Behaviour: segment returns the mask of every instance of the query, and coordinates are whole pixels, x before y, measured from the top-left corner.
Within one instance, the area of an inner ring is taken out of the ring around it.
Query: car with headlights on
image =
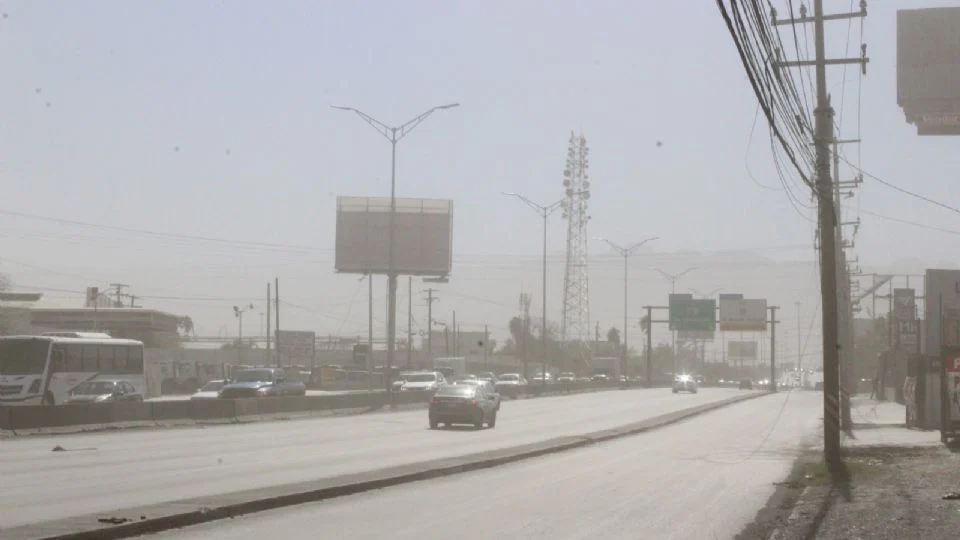
[[[476,384],[460,384],[446,385],[438,389],[430,401],[428,412],[429,425],[431,429],[436,429],[441,423],[448,427],[456,424],[467,424],[472,425],[477,429],[481,429],[485,423],[490,429],[495,427],[496,423],[498,396],[492,391],[492,386],[488,383]]]
[[[222,399],[256,398],[263,397],[294,396],[304,396],[306,392],[306,386],[303,382],[287,380],[284,370],[276,368],[256,368],[238,371],[231,382],[223,386],[217,395]]]
[[[695,378],[689,375],[680,375],[675,378],[672,389],[672,393],[677,393],[682,391],[692,393],[698,393],[698,384]]]
[[[124,401],[143,401],[143,396],[136,390],[132,384],[124,380],[99,379],[82,382],[69,393],[67,403],[76,404],[102,403]]]

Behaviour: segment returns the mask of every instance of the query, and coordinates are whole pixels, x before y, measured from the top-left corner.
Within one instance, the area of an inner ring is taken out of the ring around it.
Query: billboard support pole
[[[275,278],[274,290],[275,298],[275,333],[276,345],[275,349],[277,354],[276,367],[281,367],[281,358],[280,349],[281,345],[279,332],[280,328],[280,307],[279,282],[278,278]]]
[[[367,274],[368,286],[368,349],[366,357],[366,365],[368,384],[368,391],[373,392],[373,342],[373,293],[372,274]]]

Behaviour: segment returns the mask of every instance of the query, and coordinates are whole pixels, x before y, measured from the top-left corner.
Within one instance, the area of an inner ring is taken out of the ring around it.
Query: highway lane
[[[813,442],[819,442],[822,394],[795,390],[744,402],[650,432],[580,449],[475,472],[397,486],[373,492],[224,520],[152,536],[156,540],[219,540],[268,537],[287,540],[325,538],[420,540],[451,535],[463,540],[501,538],[550,539],[693,539],[732,538],[750,523],[775,490],[774,483],[785,479],[796,456]]]
[[[477,432],[462,430],[429,430],[425,410],[193,428],[84,434],[65,437],[29,437],[0,443],[0,501],[0,529],[54,519],[194,497],[291,483],[519,445],[609,428],[743,393],[733,389],[702,389],[698,395],[672,394],[669,389],[635,389],[503,402],[496,428]],[[50,452],[57,443],[68,449],[64,452]]]

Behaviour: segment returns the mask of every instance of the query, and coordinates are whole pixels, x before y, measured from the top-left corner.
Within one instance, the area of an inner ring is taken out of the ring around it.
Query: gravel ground
[[[950,492],[960,492],[960,454],[942,447],[874,447],[847,448],[845,459],[849,480],[832,484],[819,454],[811,455],[796,467],[791,479],[783,483],[779,500],[758,515],[758,522],[742,534],[740,538],[769,538],[773,540],[798,539],[953,539],[960,538],[960,500],[944,500],[944,495]]]

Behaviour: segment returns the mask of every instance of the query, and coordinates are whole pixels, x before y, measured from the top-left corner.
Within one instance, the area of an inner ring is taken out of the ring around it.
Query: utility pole
[[[804,376],[803,378],[802,361],[803,357],[801,329],[801,302],[795,302],[797,317],[797,369],[799,381],[801,388],[804,388],[803,382]]]
[[[427,299],[428,309],[428,317],[427,348],[426,360],[428,364],[432,365],[432,357],[433,353],[432,340],[433,327],[432,308],[433,301],[439,300],[439,298],[433,296],[433,294],[436,290],[432,288],[428,288],[427,291],[428,295]]]
[[[489,343],[489,334],[488,327],[485,323],[484,330],[484,339],[483,343],[484,365],[486,370],[489,370],[489,361],[488,357]]]
[[[116,283],[111,283],[109,287],[114,288],[115,301],[114,302],[114,307],[123,307],[123,289],[130,287],[126,284]]]
[[[275,346],[277,356],[276,361],[276,367],[281,367],[282,362],[281,355],[280,323],[280,305],[279,282],[278,278],[275,278],[274,288],[275,298],[274,300],[275,304],[275,331],[274,336],[276,341]]]
[[[266,365],[269,365],[273,364],[271,342],[271,325],[272,321],[271,312],[271,285],[268,281],[267,285],[266,310]]]
[[[845,244],[843,236],[843,219],[841,201],[841,188],[844,183],[840,181],[840,163],[839,144],[859,143],[861,139],[840,139],[834,138],[832,142],[833,156],[833,190],[834,206],[839,226],[835,227],[835,241],[838,252],[837,260],[839,315],[839,329],[841,386],[841,429],[846,432],[852,431],[852,423],[850,399],[855,388],[854,377],[854,355],[852,333],[852,311],[849,270],[843,251]],[[855,179],[852,183],[854,187],[859,183]]]
[[[453,335],[453,346],[454,352],[453,356],[455,357],[459,356],[459,329],[457,325],[456,316],[456,312],[457,311],[453,310],[452,319],[453,317],[453,327],[452,331]]]
[[[777,392],[776,371],[776,330],[776,312],[778,308],[777,306],[770,306],[770,325],[771,329],[770,342],[770,392]]]
[[[823,0],[814,0],[814,17],[807,17],[805,8],[801,6],[800,17],[778,22],[775,10],[771,13],[774,25],[781,25],[813,22],[816,59],[793,62],[776,62],[776,66],[800,67],[813,65],[816,69],[817,101],[815,112],[814,140],[816,152],[816,193],[818,204],[818,227],[820,244],[821,298],[823,308],[822,323],[823,354],[824,444],[824,457],[832,473],[841,469],[839,390],[839,361],[837,257],[839,248],[836,244],[835,228],[840,226],[833,199],[830,164],[830,144],[833,140],[833,119],[834,113],[827,90],[826,64],[861,64],[865,73],[867,60],[865,44],[861,45],[861,58],[826,60],[824,28]],[[861,11],[852,13],[829,16],[830,20],[847,19],[866,16],[866,3],[861,1]]]
[[[413,344],[412,321],[412,276],[408,276],[408,319],[407,342],[407,368],[412,370],[412,356]]]
[[[648,388],[652,387],[652,310],[652,306],[646,306],[647,314],[646,343],[647,347],[646,354],[646,387]]]

